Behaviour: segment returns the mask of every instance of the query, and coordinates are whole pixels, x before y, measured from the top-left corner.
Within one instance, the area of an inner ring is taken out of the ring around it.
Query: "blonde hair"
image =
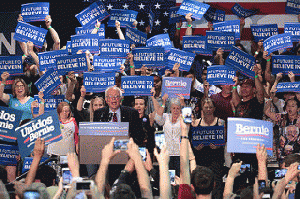
[[[93,122],[94,114],[93,108],[94,104],[97,99],[101,100],[103,103],[103,105],[105,105],[105,101],[103,97],[95,96],[94,98],[90,100],[89,110],[90,116],[90,122]]]

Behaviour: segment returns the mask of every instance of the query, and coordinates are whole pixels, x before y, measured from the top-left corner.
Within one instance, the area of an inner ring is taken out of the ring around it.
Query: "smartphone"
[[[68,163],[67,158],[67,156],[61,156],[59,157],[60,159],[60,164],[67,164]]]
[[[23,194],[23,198],[26,199],[39,199],[40,197],[40,196],[39,192],[32,190],[28,191],[25,191]]]
[[[280,179],[284,177],[287,171],[287,169],[276,169],[275,172],[274,178],[276,179]]]
[[[91,187],[94,186],[94,182],[91,180],[83,180],[85,181],[77,182],[76,183],[76,190],[90,190]]]
[[[155,142],[156,146],[160,149],[162,149],[162,147],[165,143],[165,135],[163,131],[157,131],[155,134]]]
[[[69,188],[71,183],[72,177],[72,176],[71,172],[69,168],[62,168],[62,173],[63,183],[63,187],[65,188]]]
[[[146,151],[146,147],[139,147],[139,151],[141,155],[143,161],[146,161],[147,154]]]
[[[242,174],[246,172],[250,172],[251,170],[251,165],[249,164],[242,164],[240,170],[240,174]]]
[[[170,179],[170,183],[173,184],[175,184],[175,170],[169,170]]]
[[[267,188],[266,181],[264,180],[259,180],[258,182],[259,186],[259,190],[265,190],[263,189]]]
[[[186,107],[182,108],[182,113],[183,121],[186,123],[192,123],[192,108],[190,107]]]
[[[127,143],[130,141],[127,139],[124,139],[120,140],[115,140],[114,143],[114,150],[118,150],[125,151],[127,150]]]

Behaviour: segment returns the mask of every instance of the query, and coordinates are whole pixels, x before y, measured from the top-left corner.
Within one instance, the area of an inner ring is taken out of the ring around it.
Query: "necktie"
[[[116,113],[113,113],[113,122],[118,122],[117,116]]]

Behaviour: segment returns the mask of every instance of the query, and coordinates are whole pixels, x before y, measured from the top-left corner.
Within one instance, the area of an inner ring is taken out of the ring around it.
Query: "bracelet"
[[[188,139],[189,141],[189,137],[187,136],[180,136],[181,141],[183,139]]]
[[[237,89],[237,86],[233,86],[232,89]]]
[[[53,27],[49,26],[48,30],[49,30]]]
[[[24,54],[21,56],[26,57],[28,57]]]
[[[161,107],[165,108],[165,105],[162,104]]]
[[[265,61],[267,61],[268,62],[272,60],[270,59],[269,59]]]
[[[177,30],[180,30],[182,28],[177,27]]]
[[[255,75],[255,78],[258,78],[258,75]]]
[[[41,101],[40,104],[45,104],[45,103]]]
[[[190,24],[186,25],[190,28],[193,26]]]
[[[236,113],[235,109],[234,111],[233,109],[233,113]]]
[[[95,27],[95,29],[99,30],[100,28],[99,27]]]
[[[5,83],[1,83],[1,85],[5,86]]]
[[[130,68],[134,68],[134,66],[130,65]]]
[[[256,51],[255,50],[255,54],[258,55],[260,53]]]
[[[79,96],[83,98],[86,96]]]

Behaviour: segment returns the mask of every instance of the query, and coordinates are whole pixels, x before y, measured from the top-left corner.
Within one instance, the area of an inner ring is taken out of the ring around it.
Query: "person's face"
[[[288,140],[294,142],[297,140],[298,136],[297,128],[293,126],[289,127],[287,127],[286,131],[287,129],[286,135]]]
[[[207,70],[203,70],[202,75],[201,74],[202,81],[205,81],[207,77]]]
[[[253,96],[254,92],[254,89],[252,85],[250,84],[242,84],[240,87],[240,95],[243,97]]]
[[[203,114],[206,115],[213,115],[213,114],[215,110],[215,108],[213,104],[209,102],[206,103],[205,102],[202,108],[203,110]]]
[[[104,107],[104,101],[99,98],[96,98],[94,101],[93,105],[92,110],[95,111],[99,109]]]
[[[299,110],[298,105],[297,107],[297,102],[293,100],[289,100],[287,103],[286,108],[286,112],[290,115],[296,115]]]
[[[15,92],[16,96],[25,96],[25,85],[21,82],[17,82],[15,88]]]
[[[159,77],[155,76],[154,77],[154,86],[156,90],[159,90],[161,88],[162,84],[162,82]]]
[[[64,106],[62,109],[61,113],[59,114],[60,118],[61,119],[65,119],[69,118],[70,112],[71,112],[69,106]]]
[[[142,99],[135,99],[135,106],[134,107],[139,113],[140,114],[144,115],[146,106],[145,105],[145,101]]]
[[[222,91],[225,93],[230,93],[232,90],[232,85],[221,85]]]
[[[171,113],[173,117],[178,117],[181,113],[181,107],[178,105],[172,104],[171,107]]]
[[[110,109],[116,110],[120,107],[121,101],[121,97],[119,91],[114,89],[109,89],[107,93],[106,100],[107,105],[111,108]]]

